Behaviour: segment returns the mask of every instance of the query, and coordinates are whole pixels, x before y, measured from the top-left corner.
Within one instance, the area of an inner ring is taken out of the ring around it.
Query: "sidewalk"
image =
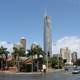
[[[5,71],[0,71],[0,74],[41,74],[41,72],[17,72]]]
[[[42,74],[42,72],[17,72],[5,71],[0,71],[0,73],[7,74]],[[47,73],[53,72],[57,72],[62,70],[60,69],[55,69],[57,70],[53,69],[49,69]]]

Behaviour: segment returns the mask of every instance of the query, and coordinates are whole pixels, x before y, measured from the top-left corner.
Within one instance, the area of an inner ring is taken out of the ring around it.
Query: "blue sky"
[[[17,42],[19,41],[20,37],[24,36],[25,37],[26,37],[28,45],[29,45],[33,42],[38,42],[41,46],[43,42],[43,19],[45,7],[47,9],[47,13],[50,17],[51,15],[52,25],[51,23],[52,27],[52,35],[53,41],[55,41],[66,36],[80,36],[80,0],[0,0],[0,41]]]

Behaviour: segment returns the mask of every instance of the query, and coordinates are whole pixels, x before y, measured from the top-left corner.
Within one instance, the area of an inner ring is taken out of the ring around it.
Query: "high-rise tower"
[[[67,47],[63,48],[60,49],[60,54],[62,58],[66,63],[67,64],[72,64],[71,59],[71,53],[69,48]]]
[[[26,38],[25,37],[21,37],[20,42],[20,43],[25,50],[26,50]]]
[[[47,55],[49,53],[51,56],[52,52],[52,35],[51,22],[51,18],[49,16],[45,15],[44,18],[44,50]]]

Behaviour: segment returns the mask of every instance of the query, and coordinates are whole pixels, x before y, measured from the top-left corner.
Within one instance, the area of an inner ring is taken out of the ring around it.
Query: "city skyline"
[[[45,1],[41,0],[34,1],[30,0],[29,1],[23,0],[25,1],[19,0],[4,0],[0,1],[0,29],[0,41],[4,41],[13,43],[17,43],[21,36],[22,38],[22,36],[26,37],[28,44],[28,46],[29,48],[32,43],[32,42],[36,42],[40,44],[43,48],[43,19],[45,7],[47,10],[48,15],[50,15],[52,19],[52,34],[53,46],[53,48],[55,44],[60,47],[60,44],[62,48],[64,44],[66,46],[68,47],[69,46],[73,48],[73,49],[76,48],[75,51],[78,48],[80,48],[79,43],[80,45],[80,21],[80,1],[78,0],[43,0]],[[62,43],[63,41],[63,44]],[[70,42],[72,43],[69,43]],[[66,45],[67,44],[69,45]]]

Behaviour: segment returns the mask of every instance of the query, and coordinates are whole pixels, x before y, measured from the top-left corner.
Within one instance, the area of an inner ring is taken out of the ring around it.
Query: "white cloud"
[[[4,41],[0,41],[0,48],[2,45],[5,49],[6,47],[8,51],[12,52],[13,50],[13,43],[8,42]]]
[[[76,51],[77,52],[79,57],[80,57],[80,38],[77,36],[73,36],[71,37],[65,37],[57,41],[56,40],[55,46],[53,43],[53,53],[59,53],[60,48],[64,48],[67,47],[72,51],[70,52]]]

